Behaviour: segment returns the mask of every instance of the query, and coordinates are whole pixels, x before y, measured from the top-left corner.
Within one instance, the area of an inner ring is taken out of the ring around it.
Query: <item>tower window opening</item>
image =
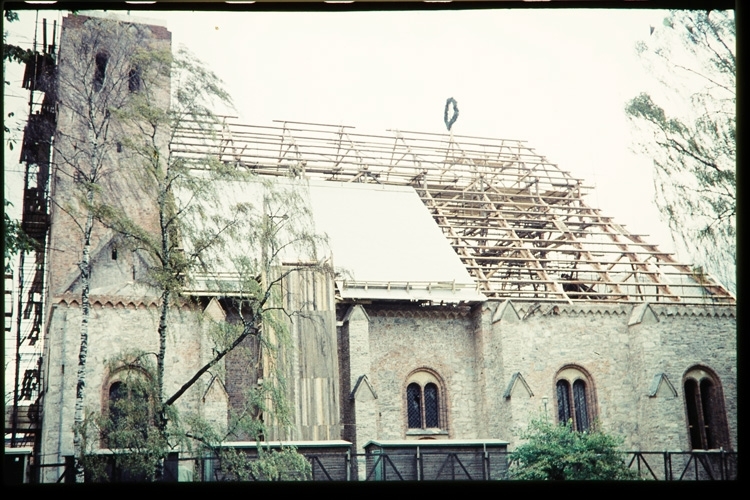
[[[129,92],[137,92],[141,90],[142,85],[141,74],[141,70],[139,66],[135,66],[130,69],[128,80]]]
[[[106,75],[106,70],[109,57],[105,52],[98,52],[95,58],[95,70],[94,74],[93,87],[95,92],[100,92],[104,84],[105,79]]]

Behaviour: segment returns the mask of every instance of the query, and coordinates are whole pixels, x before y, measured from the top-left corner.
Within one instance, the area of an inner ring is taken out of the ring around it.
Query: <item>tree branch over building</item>
[[[77,265],[80,274],[76,281],[81,294],[81,321],[74,426],[74,446],[77,482],[84,481],[83,452],[84,398],[86,382],[90,312],[90,294],[93,246],[102,236],[103,229],[97,221],[97,214],[110,201],[107,197],[107,181],[117,163],[116,153],[124,131],[115,118],[115,112],[130,106],[131,94],[128,87],[132,46],[147,45],[148,32],[144,26],[119,24],[105,19],[83,18],[72,18],[71,24],[76,23],[78,29],[69,29],[62,40],[58,80],[59,95],[66,96],[58,103],[59,111],[58,122],[68,126],[58,128],[55,139],[55,157],[59,173],[71,187],[67,197],[57,196],[55,202],[69,218],[66,227],[81,234],[73,248],[59,249],[73,256],[80,255]]]
[[[736,33],[733,11],[672,11],[646,42],[640,43],[637,48],[645,62],[663,85],[665,93],[661,98],[644,92],[629,101],[625,109],[637,132],[635,148],[653,160],[655,170],[656,202],[669,224],[676,242],[696,263],[700,272],[708,271],[715,275],[733,292],[736,287],[735,269],[736,209],[736,70],[735,47]]]
[[[77,205],[69,201],[64,208],[87,235],[97,226],[100,240],[122,244],[138,254],[147,268],[138,280],[159,296],[158,346],[153,367],[129,360],[146,358],[127,352],[110,358],[114,366],[138,367],[148,381],[148,397],[136,398],[135,405],[153,405],[155,438],[149,437],[148,452],[143,452],[138,432],[122,434],[135,436],[126,448],[154,466],[154,472],[145,476],[161,479],[168,451],[191,435],[198,444],[208,435],[225,438],[243,428],[244,435],[261,440],[267,433],[261,417],[286,425],[290,420],[279,354],[289,350],[286,322],[292,314],[284,310],[284,321],[275,317],[285,308],[278,292],[281,283],[296,267],[282,267],[281,254],[293,247],[301,248],[306,266],[315,261],[316,240],[309,223],[309,212],[295,187],[282,192],[238,165],[228,165],[211,155],[189,160],[173,152],[174,136],[189,125],[200,141],[212,136],[221,126],[211,109],[232,104],[219,79],[188,53],[180,50],[174,57],[164,48],[126,38],[130,51],[126,63],[115,60],[119,46],[115,41],[83,47],[82,61],[88,61],[88,70],[80,70],[81,86],[90,77],[96,94],[108,91],[107,83],[116,77],[128,97],[118,105],[91,110],[81,106],[70,110],[89,137],[97,139],[93,153],[82,154],[72,137],[60,153],[71,171],[70,179],[88,179],[83,183],[85,199]],[[222,362],[228,354],[240,350],[250,336],[256,338],[251,344],[252,369],[261,375],[262,383],[249,387],[242,418],[231,417],[230,433],[221,431],[222,425],[208,432],[204,421],[196,430],[182,422],[199,422],[196,415],[178,415],[176,403],[207,374],[213,379],[223,371]],[[172,320],[174,306],[186,306],[195,311],[213,299],[238,312],[234,328],[218,323],[207,328],[215,331],[207,341],[214,342],[213,355],[178,387],[166,388],[168,338],[180,328]],[[241,197],[227,202],[225,189],[233,185],[263,186],[256,199]],[[88,301],[91,261],[89,252],[81,267],[83,291]],[[88,424],[82,412],[75,428],[81,442],[86,439]],[[87,35],[105,41],[117,27],[97,23],[104,31]],[[101,429],[113,426],[104,408],[94,427]],[[139,207],[119,198],[131,192],[141,201]],[[97,164],[90,174],[78,165],[83,161]],[[82,99],[82,88],[69,91],[72,100]],[[118,415],[130,408],[138,415],[144,411],[124,404]],[[229,273],[232,277],[227,284],[216,277]],[[118,421],[125,425],[139,420],[123,418]],[[82,445],[76,448],[76,457],[83,455]],[[273,453],[265,454],[268,461],[277,459]],[[82,336],[83,353],[88,340]],[[127,190],[124,195],[110,186]],[[121,65],[127,69],[113,74]]]

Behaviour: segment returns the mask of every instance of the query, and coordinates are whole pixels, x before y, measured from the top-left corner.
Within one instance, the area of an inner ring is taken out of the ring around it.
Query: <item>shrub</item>
[[[528,441],[513,452],[511,475],[512,479],[529,480],[614,480],[635,479],[637,475],[628,469],[619,450],[624,439],[608,435],[598,430],[582,432],[577,432],[572,429],[572,423],[556,425],[542,419],[532,421],[526,433],[521,436]]]

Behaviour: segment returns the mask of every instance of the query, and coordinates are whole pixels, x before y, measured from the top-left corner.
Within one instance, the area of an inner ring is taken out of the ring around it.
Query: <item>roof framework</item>
[[[590,189],[526,145],[525,141],[391,130],[385,135],[360,135],[351,127],[285,121],[266,126],[239,124],[226,117],[221,124],[187,122],[177,131],[172,152],[202,167],[208,155],[261,175],[296,176],[335,181],[405,185],[413,187],[486,297],[554,301],[657,302],[706,304],[735,303],[735,297],[709,275],[697,273],[689,264],[677,262],[671,254],[664,252],[586,204],[583,197]]]

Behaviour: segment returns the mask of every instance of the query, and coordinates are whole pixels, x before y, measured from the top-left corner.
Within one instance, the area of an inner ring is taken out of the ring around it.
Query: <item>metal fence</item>
[[[510,480],[513,461],[513,452],[486,452],[480,451],[452,452],[436,451],[411,453],[401,451],[394,453],[374,453],[362,454],[340,453],[304,453],[311,466],[311,481],[411,481]],[[662,452],[633,451],[623,453],[624,463],[642,480],[667,481],[679,481],[734,480],[738,479],[737,452],[717,451]],[[221,464],[215,458],[177,458],[174,453],[168,461],[166,481],[204,482],[209,481],[227,481],[233,479],[222,470]],[[50,464],[63,471],[57,482],[73,482],[72,461],[69,456],[65,464]],[[45,466],[38,466],[30,474],[32,483],[45,475],[39,473]],[[123,476],[113,470],[113,480]]]
[[[689,480],[736,480],[738,476],[737,462],[738,456],[737,452],[696,450],[689,452],[630,452],[626,454],[626,462],[631,470],[635,470],[641,479],[676,481]]]

